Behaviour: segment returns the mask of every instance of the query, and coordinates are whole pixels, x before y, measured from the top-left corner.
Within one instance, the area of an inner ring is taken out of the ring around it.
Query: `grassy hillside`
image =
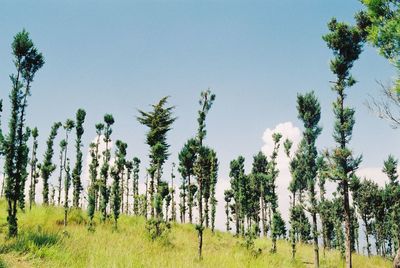
[[[312,267],[313,254],[312,247],[305,245],[298,246],[298,259],[292,263],[290,256],[290,244],[285,241],[279,241],[277,254],[269,254],[270,241],[265,239],[256,240],[256,247],[262,249],[262,254],[256,257],[244,247],[241,239],[234,238],[231,234],[220,232],[213,234],[209,230],[205,232],[204,259],[200,263],[197,259],[197,238],[194,226],[190,225],[174,224],[168,238],[157,241],[152,241],[148,238],[144,218],[122,216],[119,225],[118,231],[113,231],[111,224],[98,225],[94,233],[88,232],[85,223],[87,214],[77,211],[73,211],[70,216],[70,224],[66,229],[62,226],[63,210],[59,208],[49,207],[36,207],[30,212],[19,214],[20,234],[18,239],[6,240],[5,235],[7,230],[6,221],[6,209],[5,202],[0,200],[0,267],[160,267],[275,267]],[[371,258],[355,255],[354,260],[354,267],[392,267],[390,262],[377,257]],[[328,252],[321,260],[321,267],[343,267],[338,252]]]

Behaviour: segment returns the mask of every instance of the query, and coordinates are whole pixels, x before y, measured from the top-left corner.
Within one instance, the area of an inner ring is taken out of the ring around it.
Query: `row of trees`
[[[354,63],[360,56],[364,43],[368,41],[379,48],[383,55],[398,66],[398,34],[390,32],[398,20],[398,0],[363,1],[367,11],[357,13],[355,26],[333,20],[328,23],[329,33],[322,37],[334,54],[329,67],[336,78],[331,87],[337,97],[333,104],[335,119],[333,137],[336,145],[333,149],[318,153],[316,141],[322,130],[319,124],[321,113],[320,105],[313,91],[297,97],[298,118],[303,122],[303,137],[297,149],[278,132],[273,135],[274,146],[271,155],[267,156],[260,152],[254,156],[251,173],[247,174],[244,169],[245,159],[241,156],[231,161],[230,168],[231,187],[224,192],[226,227],[229,232],[234,224],[236,235],[252,239],[257,236],[270,236],[272,240],[271,252],[277,252],[276,240],[287,236],[287,229],[279,211],[276,180],[279,174],[277,159],[281,146],[290,161],[291,181],[289,189],[291,193],[290,222],[289,236],[292,246],[292,258],[296,257],[296,244],[300,241],[314,244],[314,265],[319,268],[319,237],[321,236],[324,251],[331,248],[339,248],[346,260],[346,267],[352,267],[352,252],[358,248],[358,215],[363,222],[367,244],[367,254],[371,254],[370,236],[374,237],[376,253],[385,256],[393,256],[400,244],[399,209],[399,185],[397,173],[397,160],[390,156],[384,164],[384,171],[391,181],[382,189],[368,179],[360,180],[355,173],[363,158],[354,155],[349,146],[355,121],[355,110],[346,105],[347,90],[356,83],[350,72]],[[10,95],[11,111],[7,136],[0,131],[0,153],[4,155],[5,195],[7,201],[9,236],[18,235],[17,210],[25,211],[25,186],[29,184],[29,209],[35,202],[36,186],[40,178],[43,182],[43,204],[48,205],[63,205],[65,213],[64,222],[66,226],[70,207],[70,189],[72,185],[72,207],[79,209],[83,205],[82,160],[82,141],[86,113],[82,108],[77,111],[75,120],[67,119],[64,124],[57,122],[51,128],[42,162],[37,157],[39,130],[26,126],[26,111],[35,73],[45,64],[43,56],[34,45],[27,32],[23,30],[14,37],[12,48],[16,72],[11,76],[12,88]],[[106,114],[103,122],[95,125],[97,136],[95,142],[90,144],[89,185],[87,191],[87,208],[90,230],[95,231],[94,217],[97,210],[102,224],[112,217],[115,229],[121,212],[128,214],[131,205],[133,214],[147,217],[150,228],[158,237],[168,222],[177,220],[177,205],[175,200],[174,163],[169,181],[165,180],[164,165],[169,157],[167,135],[176,119],[173,114],[174,106],[167,106],[169,97],[164,97],[147,112],[139,109],[138,122],[147,127],[146,142],[149,147],[149,163],[144,193],[139,193],[139,174],[141,161],[135,157],[130,160],[126,157],[128,144],[120,140],[115,141],[115,151],[113,155],[111,137],[114,120],[112,114]],[[201,93],[197,133],[185,143],[178,156],[178,171],[182,179],[179,189],[179,221],[194,223],[194,215],[197,214],[198,254],[202,259],[203,233],[205,228],[215,229],[216,204],[216,186],[218,179],[218,159],[215,150],[204,145],[206,134],[206,118],[215,100],[215,95],[208,90]],[[60,142],[58,186],[51,186],[49,181],[57,166],[53,161],[55,140],[61,128],[65,136]],[[75,163],[71,172],[69,152],[70,133],[75,130]],[[337,189],[332,198],[328,198],[325,187],[327,180],[337,182]],[[398,123],[391,110],[385,105],[383,109],[378,110],[382,116]],[[397,95],[389,95],[395,102],[400,103]],[[398,90],[398,82],[389,92]],[[32,149],[27,145],[32,136]]]

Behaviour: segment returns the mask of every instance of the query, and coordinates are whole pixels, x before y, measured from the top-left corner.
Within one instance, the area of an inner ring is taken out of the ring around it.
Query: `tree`
[[[331,236],[332,224],[329,217],[331,213],[330,206],[331,202],[326,199],[326,189],[325,187],[326,181],[329,177],[329,168],[326,160],[323,155],[320,155],[317,160],[318,174],[318,183],[320,198],[319,203],[319,207],[318,209],[321,221],[322,229],[322,241],[323,243],[324,257],[326,249],[331,247]]]
[[[174,173],[175,163],[172,163],[171,178],[171,184],[170,193],[172,201],[171,210],[171,215],[172,221],[176,221],[176,205],[175,198],[174,193],[175,195],[174,178],[176,177]]]
[[[243,202],[245,199],[244,195],[246,190],[243,188],[245,177],[244,164],[245,160],[243,156],[239,156],[236,160],[232,160],[230,163],[230,171],[229,175],[231,179],[230,183],[231,187],[233,193],[235,217],[236,236],[239,236],[240,230],[244,230],[244,227],[241,227],[242,223],[243,213]]]
[[[218,201],[216,197],[216,187],[218,179],[218,170],[219,164],[217,156],[215,151],[211,149],[210,157],[211,163],[210,180],[211,208],[211,229],[213,233],[215,229],[216,208]]]
[[[360,2],[364,5],[365,10],[358,13],[357,17],[362,18],[363,23],[359,26],[367,35],[367,41],[374,46],[378,48],[380,54],[390,61],[396,68],[400,70],[400,35],[399,31],[400,27],[400,6],[398,0],[363,0]],[[400,80],[397,78],[392,92],[399,92],[400,88]]]
[[[61,126],[61,122],[55,122],[52,127],[50,134],[47,141],[47,148],[45,152],[44,157],[43,163],[41,166],[41,176],[43,180],[43,189],[42,193],[43,197],[43,203],[46,205],[50,204],[49,203],[49,178],[56,168],[56,166],[52,161],[52,160],[54,153],[53,144],[54,146],[54,139],[56,138],[58,130]]]
[[[14,64],[16,68],[16,73],[11,75],[12,88],[10,96],[11,108],[11,113],[9,121],[9,132],[2,143],[5,154],[5,194],[7,202],[7,209],[8,235],[13,238],[18,234],[17,211],[17,205],[21,200],[27,175],[26,169],[28,162],[28,156],[29,150],[27,146],[27,142],[30,134],[28,128],[25,128],[26,111],[28,103],[27,99],[31,92],[32,83],[36,73],[44,65],[44,58],[34,45],[27,32],[23,30],[15,35],[12,45],[12,53],[14,57]]]
[[[273,220],[270,224],[271,228],[272,244],[271,252],[274,253],[277,251],[276,241],[278,237],[279,231],[280,226],[276,224],[280,223],[275,219],[278,217],[278,198],[276,192],[276,185],[275,183],[280,171],[277,168],[277,163],[276,158],[277,160],[278,153],[280,146],[280,141],[283,136],[279,133],[274,133],[272,136],[274,144],[274,148],[272,154],[268,163],[267,172],[268,179],[266,187],[266,200],[270,205]]]
[[[30,210],[35,202],[36,188],[36,185],[38,181],[39,174],[38,170],[38,166],[37,153],[38,143],[37,139],[39,134],[37,129],[36,127],[32,129],[31,133],[33,140],[32,146],[32,150],[30,164],[30,179],[29,200],[29,206]]]
[[[127,144],[117,139],[116,144],[117,149],[115,154],[116,158],[116,162],[114,166],[111,171],[111,175],[113,178],[112,189],[111,193],[112,199],[112,205],[114,220],[114,227],[116,230],[119,216],[121,208],[121,200],[122,202],[120,191],[120,182],[123,175],[124,169],[126,162],[126,158],[125,160],[126,154]]]
[[[135,157],[133,159],[133,187],[134,205],[134,213],[135,215],[139,215],[139,180],[140,162],[141,162],[139,158]]]
[[[267,175],[268,159],[261,151],[253,157],[253,163],[252,172],[254,180],[254,188],[253,190],[256,195],[258,195],[259,210],[261,211],[261,225],[262,235],[266,237],[268,230],[267,221],[267,217],[266,194],[265,196],[268,178]]]
[[[89,168],[90,183],[88,191],[88,206],[89,226],[89,230],[93,230],[93,220],[95,211],[97,207],[98,196],[99,186],[98,177],[99,159],[100,158],[99,153],[99,147],[100,141],[104,127],[104,123],[99,123],[95,125],[97,137],[95,143],[91,143],[89,147],[90,147],[90,151],[91,161]]]
[[[60,161],[60,171],[58,181],[58,195],[57,204],[60,205],[61,203],[61,199],[62,181],[63,175],[65,167],[64,162],[64,154],[66,150],[67,145],[67,141],[64,139],[63,138],[60,142],[59,146],[60,148],[60,153],[59,157]],[[65,160],[66,162],[66,159]]]
[[[229,189],[224,191],[225,208],[226,220],[226,231],[228,232],[231,230],[230,225],[231,218],[230,215],[230,208],[231,204],[230,203],[233,197],[233,193],[232,190]]]
[[[353,128],[355,121],[354,116],[355,110],[345,106],[345,89],[354,85],[356,81],[350,74],[350,70],[362,51],[362,45],[364,40],[364,36],[358,27],[339,22],[334,18],[327,24],[330,32],[322,37],[329,48],[333,50],[334,57],[330,63],[331,70],[336,76],[336,80],[333,84],[332,89],[337,95],[337,100],[333,103],[335,118],[336,118],[333,137],[337,145],[330,156],[332,171],[332,179],[340,183],[343,199],[345,227],[346,249],[346,268],[352,268],[351,241],[350,233],[351,231],[351,216],[349,200],[349,180],[361,161],[361,157],[354,158],[352,153],[348,146],[348,144],[351,139]]]
[[[64,227],[66,227],[68,223],[68,219],[69,201],[69,191],[71,184],[71,178],[70,165],[70,161],[68,157],[67,159],[65,169],[66,175],[64,183],[64,206]]]
[[[318,168],[316,161],[318,155],[316,145],[316,140],[322,130],[320,126],[318,125],[321,117],[321,109],[318,101],[313,92],[302,95],[298,95],[297,100],[297,109],[299,114],[298,116],[303,122],[304,127],[303,136],[305,147],[304,161],[305,165],[304,175],[307,182],[307,187],[310,207],[309,210],[312,220],[312,233],[314,245],[314,263],[315,267],[319,268],[319,252],[318,239],[317,216],[317,207],[318,207],[316,195],[316,181]]]
[[[394,250],[400,248],[400,202],[399,204],[400,196],[400,185],[398,179],[398,175],[397,171],[398,165],[398,160],[391,155],[390,154],[388,158],[384,163],[384,167],[382,171],[387,175],[389,179],[389,183],[385,185],[384,192],[385,190],[385,202],[388,210],[386,215],[388,218],[389,229],[387,230],[389,239],[394,240],[395,244]]]
[[[129,180],[130,180],[133,167],[133,162],[131,161],[126,161],[125,167],[127,172],[126,181],[126,196],[125,213],[128,214],[129,212],[129,201],[128,203],[129,197],[129,193],[130,195],[129,188]],[[136,193],[133,193],[133,197],[135,194]]]
[[[76,152],[76,159],[75,166],[72,172],[73,184],[73,206],[78,209],[80,205],[80,196],[83,189],[81,178],[82,168],[82,158],[83,156],[81,146],[82,148],[82,136],[84,132],[83,125],[86,116],[86,112],[82,109],[78,109],[76,116],[76,146],[75,144]]]
[[[154,193],[156,188],[155,185],[158,185],[161,179],[162,167],[169,155],[168,150],[169,146],[166,141],[168,131],[170,130],[173,123],[176,119],[173,115],[174,106],[169,107],[165,107],[169,98],[164,96],[157,104],[152,105],[153,110],[149,112],[145,112],[139,109],[139,115],[137,119],[140,123],[150,128],[146,135],[146,142],[150,148],[150,166],[148,170],[150,177],[150,184],[149,191],[152,207],[151,212],[151,216],[154,217],[155,207]]]
[[[201,93],[201,97],[199,103],[201,108],[198,112],[198,130],[196,139],[197,145],[197,150],[196,159],[194,167],[194,172],[197,178],[198,190],[198,203],[199,221],[196,227],[198,234],[198,253],[199,259],[202,259],[203,233],[204,229],[203,224],[203,183],[207,178],[207,176],[210,170],[206,170],[206,160],[208,159],[209,149],[203,146],[203,141],[206,135],[206,126],[205,121],[208,113],[212,106],[215,99],[215,94],[212,94],[210,90],[206,90]]]
[[[192,193],[191,188],[192,183],[191,178],[194,174],[193,168],[196,157],[196,140],[192,138],[185,143],[178,156],[179,160],[179,165],[178,170],[182,177],[181,195],[182,201],[181,207],[182,217],[182,222],[185,222],[186,214],[186,209],[188,205],[189,221],[192,224],[193,216],[192,212],[193,206],[193,197]],[[185,200],[188,195],[188,201]]]
[[[100,171],[99,190],[101,197],[100,211],[101,213],[101,222],[105,222],[107,215],[107,206],[109,199],[109,190],[107,184],[108,177],[109,173],[109,164],[111,156],[109,145],[111,141],[110,137],[112,132],[112,128],[111,127],[114,123],[114,117],[110,114],[106,114],[104,117],[105,126],[104,129],[104,140],[106,149],[103,152],[103,161],[102,166]]]
[[[62,178],[63,174],[66,164],[67,152],[68,150],[69,134],[71,131],[75,126],[75,122],[71,119],[67,119],[63,127],[65,131],[65,139],[63,139],[60,143],[60,149],[61,147],[60,154],[60,171],[58,189],[58,205],[60,205],[61,201],[61,194]]]

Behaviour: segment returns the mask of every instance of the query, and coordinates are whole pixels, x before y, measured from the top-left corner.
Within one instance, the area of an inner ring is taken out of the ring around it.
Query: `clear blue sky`
[[[154,103],[163,96],[170,95],[170,103],[176,106],[177,120],[169,136],[171,147],[171,159],[176,161],[177,153],[187,138],[195,134],[199,92],[209,87],[218,95],[207,120],[208,135],[206,142],[217,150],[221,164],[221,180],[227,178],[229,161],[240,154],[244,155],[250,164],[250,158],[264,145],[261,138],[265,128],[273,128],[279,123],[289,121],[300,127],[295,107],[296,93],[314,89],[321,102],[323,133],[319,141],[320,148],[333,146],[331,105],[335,95],[331,92],[329,81],[333,79],[328,64],[332,54],[320,37],[327,32],[326,24],[332,16],[352,23],[352,15],[362,7],[357,0],[237,1],[2,1],[0,12],[0,97],[6,100],[10,89],[9,75],[13,72],[10,44],[15,33],[25,27],[46,58],[46,64],[37,75],[29,102],[28,124],[39,128],[41,153],[52,123],[74,116],[76,110],[81,107],[86,109],[88,115],[85,125],[85,145],[95,136],[94,125],[106,113],[112,113],[116,120],[113,136],[128,142],[130,156],[136,155],[146,161],[148,148],[144,143],[146,129],[136,122],[137,109],[149,109],[148,104]],[[359,83],[348,92],[348,103],[357,109],[354,139],[351,145],[355,152],[364,154],[363,166],[380,167],[384,158],[390,153],[399,156],[400,141],[399,132],[390,128],[387,123],[370,114],[364,104],[369,94],[376,95],[379,89],[375,80],[388,82],[395,73],[393,67],[372,48],[366,47],[361,59],[355,63],[353,74]],[[9,108],[8,99],[5,106],[7,117]]]

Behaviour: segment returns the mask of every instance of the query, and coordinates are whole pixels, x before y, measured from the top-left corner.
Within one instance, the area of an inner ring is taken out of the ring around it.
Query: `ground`
[[[7,239],[6,208],[5,202],[0,200],[0,267],[128,267],[216,267],[221,268],[230,267],[313,267],[313,248],[309,245],[298,245],[296,261],[292,261],[290,243],[286,241],[278,241],[278,252],[274,254],[268,253],[272,242],[267,239],[258,239],[255,243],[255,250],[250,250],[246,248],[243,240],[236,238],[229,233],[219,232],[213,234],[207,229],[205,233],[204,242],[203,260],[199,261],[197,257],[197,237],[195,226],[188,224],[172,224],[170,233],[161,239],[153,241],[149,238],[144,218],[127,216],[121,216],[117,231],[113,228],[112,223],[102,224],[97,223],[94,233],[88,231],[86,221],[86,212],[77,210],[71,212],[69,218],[69,224],[65,229],[62,223],[63,215],[63,208],[35,206],[31,211],[18,214],[20,231],[17,239]],[[391,267],[391,262],[378,257],[368,258],[364,256],[354,255],[354,268]],[[321,267],[343,267],[343,263],[338,252],[329,250],[321,259]],[[261,253],[257,254],[259,248]]]

